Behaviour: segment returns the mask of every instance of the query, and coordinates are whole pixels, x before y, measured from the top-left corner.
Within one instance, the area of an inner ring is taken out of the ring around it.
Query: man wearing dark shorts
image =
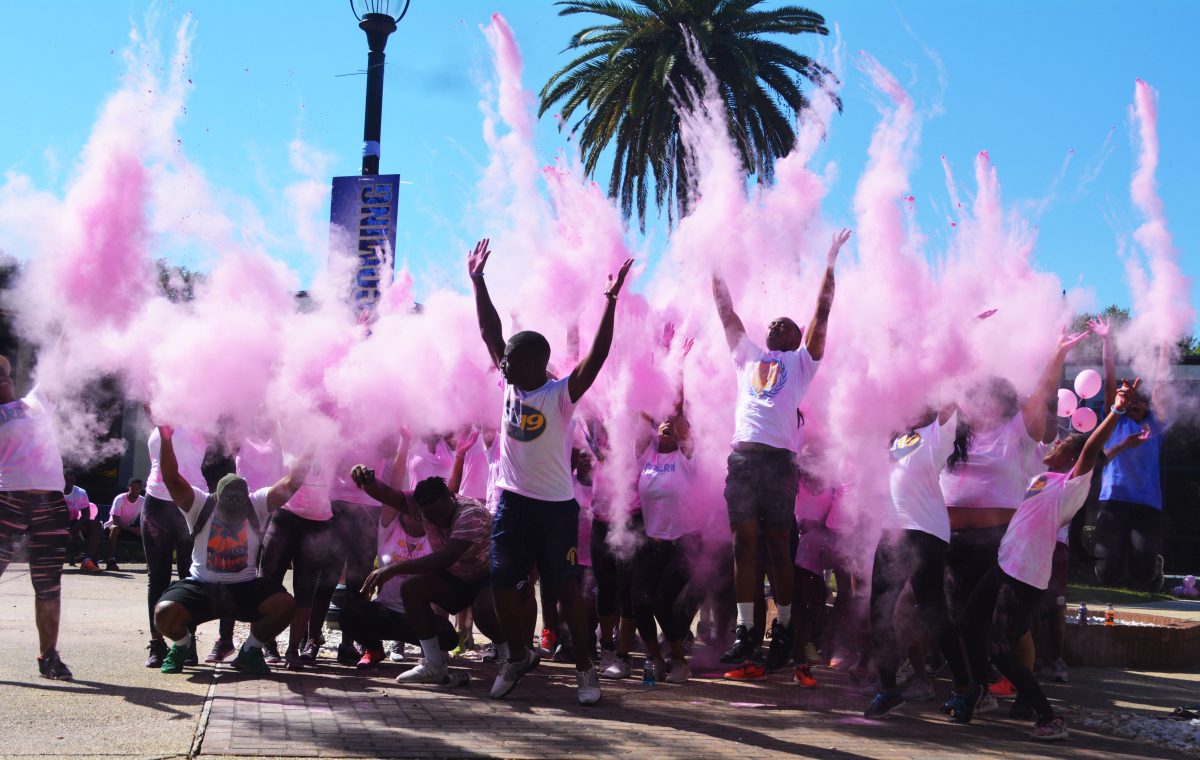
[[[550,346],[544,335],[525,330],[504,341],[502,322],[484,283],[484,267],[490,255],[487,238],[477,244],[468,261],[482,338],[493,361],[505,380],[504,408],[499,438],[500,464],[496,486],[500,491],[491,537],[491,572],[497,617],[504,632],[507,655],[490,694],[495,699],[506,697],[524,674],[539,664],[538,654],[530,649],[517,589],[536,565],[540,580],[560,600],[573,642],[588,641],[586,616],[572,571],[576,563],[579,506],[574,497],[574,481],[570,464],[573,416],[577,403],[594,382],[611,348],[617,298],[633,259],[626,260],[615,278],[610,276],[604,295],[608,299],[591,349],[566,379],[551,379],[548,373]],[[594,704],[601,698],[599,677],[586,647],[575,647],[579,703]]]
[[[251,623],[251,630],[232,666],[255,676],[271,672],[262,655],[263,642],[272,641],[290,624],[296,604],[280,583],[259,576],[258,560],[263,528],[269,514],[287,502],[301,485],[308,463],[301,463],[274,485],[250,493],[245,480],[233,473],[223,477],[212,495],[192,485],[180,473],[171,438],[173,431],[169,426],[160,426],[160,466],[163,480],[175,505],[182,511],[193,540],[191,575],[172,584],[157,601],[154,618],[156,629],[173,642],[161,667],[163,673],[181,673],[186,660],[196,658],[194,638],[189,630],[202,623],[223,617]]]
[[[423,658],[417,666],[401,674],[396,680],[401,684],[448,683],[449,675],[445,651],[457,645],[457,636],[445,617],[434,612],[435,605],[446,613],[455,614],[471,607],[481,631],[491,639],[501,638],[489,587],[488,562],[491,515],[482,503],[474,499],[453,495],[441,477],[431,477],[420,481],[411,493],[395,490],[375,480],[373,471],[359,464],[352,470],[352,478],[368,495],[410,519],[420,522],[430,540],[431,553],[417,558],[392,562],[373,571],[363,584],[362,593],[368,597],[396,575],[407,575],[400,587],[404,613],[391,612],[395,628],[387,636],[409,642],[405,624],[422,648]],[[357,621],[357,612],[351,612],[351,628]]]
[[[801,443],[797,410],[823,356],[828,319],[834,295],[834,265],[839,251],[851,234],[848,229],[834,235],[827,257],[824,278],[815,312],[806,332],[788,317],[777,318],[768,325],[765,352],[747,337],[744,324],[734,309],[730,292],[723,279],[714,272],[712,280],[714,300],[738,372],[738,393],[735,409],[735,431],[724,493],[733,537],[737,620],[734,642],[721,657],[721,662],[740,665],[726,675],[733,678],[762,678],[766,670],[785,666],[792,650],[791,604],[794,571],[790,547],[798,480],[794,457]],[[764,534],[777,614],[766,664],[757,661],[758,643],[762,637],[754,632],[754,598],[762,582],[758,553],[760,529]]]

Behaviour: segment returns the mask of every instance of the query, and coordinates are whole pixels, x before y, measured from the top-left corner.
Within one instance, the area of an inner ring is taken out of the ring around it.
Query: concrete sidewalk
[[[1075,669],[1069,685],[1049,684],[1046,690],[1072,724],[1070,741],[1044,746],[1028,739],[1029,726],[1007,719],[1007,705],[966,727],[948,724],[933,702],[905,705],[886,721],[867,721],[860,717],[868,697],[843,674],[817,669],[820,689],[805,692],[787,683],[783,673],[766,682],[740,683],[719,680],[717,671],[697,669],[699,677],[686,685],[643,685],[640,679],[606,684],[603,703],[590,709],[577,705],[571,667],[547,663],[526,678],[507,701],[486,698],[496,668],[463,659],[454,663],[472,672],[472,683],[462,688],[400,687],[391,679],[408,665],[389,665],[365,675],[323,659],[308,671],[249,681],[227,668],[200,667],[172,677],[142,668],[146,640],[145,577],[140,568],[118,574],[86,575],[70,571],[64,579],[64,621],[61,651],[78,680],[59,684],[37,678],[31,590],[25,566],[15,565],[0,580],[0,733],[0,754],[9,757],[201,757],[614,757],[624,755],[667,757],[951,757],[1016,755],[1026,757],[1178,757],[1181,751],[1098,733],[1084,724],[1108,729],[1116,713],[1164,716],[1172,707],[1200,702],[1200,675],[1135,673],[1112,669]],[[201,629],[201,655],[211,646],[215,623]]]

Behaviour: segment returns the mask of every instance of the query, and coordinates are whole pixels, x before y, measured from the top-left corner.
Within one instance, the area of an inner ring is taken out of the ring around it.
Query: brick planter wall
[[[1152,626],[1110,626],[1091,624],[1083,626],[1069,622],[1066,629],[1065,658],[1069,665],[1109,666],[1167,671],[1194,671],[1200,669],[1200,622],[1162,616],[1122,612],[1118,618],[1153,624]]]

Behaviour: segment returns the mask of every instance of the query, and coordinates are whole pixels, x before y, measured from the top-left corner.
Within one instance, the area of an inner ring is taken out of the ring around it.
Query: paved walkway
[[[949,725],[932,703],[906,705],[887,721],[865,721],[860,714],[867,698],[842,674],[818,670],[821,688],[804,692],[780,679],[773,682],[746,684],[723,681],[703,672],[691,684],[645,686],[638,680],[607,684],[602,704],[587,708],[577,705],[571,667],[547,663],[526,678],[507,701],[486,698],[495,666],[459,662],[475,677],[467,687],[400,687],[391,679],[407,665],[389,664],[367,676],[324,659],[304,673],[278,673],[265,680],[245,680],[226,666],[198,668],[175,677],[142,668],[145,642],[144,575],[140,567],[117,575],[93,576],[69,572],[65,578],[63,654],[77,675],[74,683],[52,683],[36,678],[31,589],[25,567],[15,564],[0,580],[0,755],[7,757],[231,757],[264,756],[317,757],[611,757],[623,755],[666,757],[966,757],[1012,755],[1027,757],[1178,757],[1180,752],[1094,733],[1082,723],[1120,711],[1162,715],[1173,706],[1200,703],[1200,675],[1132,673],[1113,669],[1075,669],[1070,686],[1050,685],[1047,690],[1073,724],[1070,742],[1042,746],[1028,739],[1028,726],[1008,720],[1005,712],[986,715],[970,726]],[[202,654],[216,633],[211,625],[201,631]]]

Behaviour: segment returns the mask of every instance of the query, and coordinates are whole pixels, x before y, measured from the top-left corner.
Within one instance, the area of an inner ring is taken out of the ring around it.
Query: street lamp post
[[[351,0],[351,8],[359,22],[359,26],[366,34],[369,45],[363,140],[362,176],[371,176],[379,174],[380,144],[385,56],[384,51],[388,38],[397,28],[397,24],[407,12],[410,0],[405,0],[399,15],[394,18],[390,12],[390,0]]]

